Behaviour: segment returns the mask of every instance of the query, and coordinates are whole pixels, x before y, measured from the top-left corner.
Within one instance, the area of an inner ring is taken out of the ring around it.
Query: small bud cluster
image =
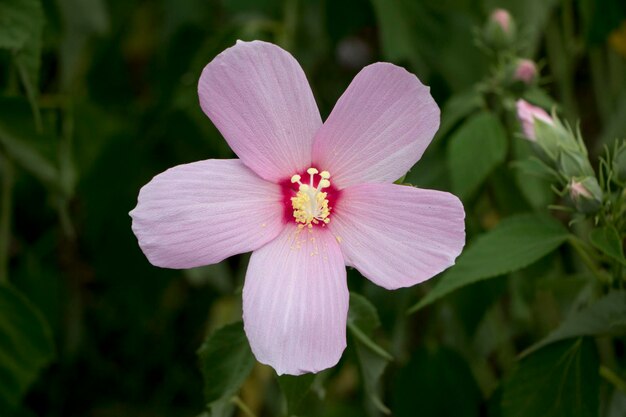
[[[493,59],[492,72],[477,88],[488,107],[497,113],[506,114],[515,108],[524,138],[530,142],[537,156],[527,167],[534,174],[550,177],[557,192],[562,196],[566,196],[570,206],[565,210],[579,212],[578,218],[592,217],[597,221],[601,218],[604,223],[611,223],[608,219],[623,216],[626,220],[626,140],[617,146],[602,159],[596,171],[591,165],[586,147],[578,129],[573,129],[554,114],[550,114],[543,109],[527,102],[522,98],[529,98],[543,102],[546,107],[554,106],[549,97],[540,87],[540,77],[538,65],[533,61],[519,55],[524,48],[523,30],[519,30],[513,17],[506,9],[495,9],[489,15],[483,27],[477,31],[477,44]]]
[[[493,84],[520,95],[527,89],[536,85],[539,77],[539,70],[535,62],[530,59],[518,57],[518,52],[521,48],[519,44],[523,41],[518,34],[515,20],[506,9],[494,9],[479,34],[477,41],[488,53],[497,57],[499,63],[494,75]]]
[[[520,122],[524,137],[531,142],[542,162],[547,165],[556,175],[556,179],[565,186],[565,190],[577,211],[586,215],[596,213],[601,209],[604,198],[604,194],[589,160],[586,147],[578,131],[575,133],[554,115],[550,116],[546,111],[520,99],[517,103],[517,115]]]

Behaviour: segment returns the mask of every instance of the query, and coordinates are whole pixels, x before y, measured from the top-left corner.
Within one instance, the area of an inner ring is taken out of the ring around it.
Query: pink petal
[[[280,181],[302,171],[311,165],[311,152],[313,137],[321,125],[321,119],[312,93],[304,73],[295,59],[287,52],[275,45],[261,41],[245,42],[238,41],[236,45],[221,53],[205,67],[199,81],[198,90],[201,107],[219,130],[234,151],[245,164],[259,175],[269,181]]]
[[[207,160],[174,167],[156,176],[140,190],[137,207],[130,213],[133,220],[132,228],[144,253],[153,265],[168,268],[188,268],[216,263],[232,255],[257,249],[277,236],[283,228],[281,194],[279,186],[263,180],[237,159],[229,160]]]
[[[365,184],[345,189],[333,212],[331,221],[328,226],[339,242],[347,264],[353,266],[374,283],[388,289],[394,289],[411,286],[429,279],[454,264],[455,258],[460,254],[465,242],[464,221],[464,209],[458,198],[449,193],[391,184]]]
[[[427,87],[422,84],[417,77],[400,67],[386,63],[377,63],[364,68],[355,78],[337,103],[331,114],[317,134],[313,149],[313,161],[316,167],[331,172],[333,184],[341,188],[356,184],[370,182],[393,182],[405,174],[421,156],[438,129],[440,112]]]
[[[346,324],[349,300],[344,262],[336,241],[327,229],[300,230],[293,226],[286,228],[278,238],[253,253],[249,265],[243,290],[243,310],[245,330],[253,352],[258,361],[272,366],[278,374],[296,375],[324,370],[335,365],[339,360],[346,345]]]

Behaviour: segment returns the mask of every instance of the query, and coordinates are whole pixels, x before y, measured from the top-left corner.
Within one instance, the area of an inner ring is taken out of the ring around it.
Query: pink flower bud
[[[492,13],[490,19],[495,22],[500,26],[504,33],[509,34],[511,30],[511,15],[507,10],[503,9],[495,9]]]
[[[582,182],[574,180],[572,180],[570,184],[570,194],[573,201],[579,200],[582,197],[589,198],[593,197],[589,190],[584,186]]]
[[[554,123],[552,119],[544,109],[532,105],[523,99],[519,99],[516,104],[517,108],[517,115],[522,127],[523,132],[526,137],[527,138],[532,141],[536,141],[535,122],[537,119],[548,124],[553,125]]]
[[[570,197],[576,208],[580,213],[591,214],[597,212],[601,207],[603,203],[603,192],[598,183],[597,178],[590,176],[576,180],[572,178],[569,184]]]
[[[526,59],[520,59],[517,63],[513,77],[515,80],[519,80],[528,85],[530,85],[535,79],[537,75],[537,68],[535,64],[532,60]]]

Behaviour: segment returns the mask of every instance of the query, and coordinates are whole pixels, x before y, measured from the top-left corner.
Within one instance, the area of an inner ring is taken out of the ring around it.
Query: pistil
[[[319,172],[316,168],[312,167],[306,171],[310,178],[308,184],[301,182],[301,176],[296,174],[291,177],[291,182],[299,184],[299,190],[295,196],[291,198],[293,210],[293,216],[300,229],[306,227],[312,228],[314,224],[320,224],[324,225],[330,222],[330,213],[331,207],[328,206],[328,202],[327,193],[322,190],[330,187],[330,173],[326,171]],[[320,175],[320,180],[315,188],[315,176]]]

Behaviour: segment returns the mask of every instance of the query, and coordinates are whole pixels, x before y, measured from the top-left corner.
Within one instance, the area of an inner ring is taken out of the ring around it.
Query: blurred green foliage
[[[587,306],[597,281],[609,273],[623,277],[623,230],[595,229],[590,243],[604,255],[599,279],[580,258],[577,241],[566,231],[567,214],[548,219],[546,205],[560,201],[546,182],[510,165],[531,155],[530,144],[511,134],[519,128],[506,109],[498,108],[497,92],[475,88],[493,75],[494,57],[476,45],[476,35],[495,6],[508,8],[516,20],[521,41],[515,53],[536,60],[543,70],[539,85],[518,94],[539,105],[557,106],[571,123],[578,121],[593,157],[618,137],[626,137],[626,28],[626,7],[622,0],[93,0],[0,0],[0,172],[2,176],[0,243],[0,416],[85,417],[234,415],[274,416],[286,414],[348,417],[391,413],[397,416],[626,416],[626,365],[623,294],[617,292]],[[241,317],[240,290],[248,260],[245,254],[212,266],[186,271],[163,270],[151,266],[138,248],[127,213],[134,207],[139,188],[167,167],[202,159],[234,157],[231,151],[199,107],[196,86],[202,67],[238,39],[265,39],[290,50],[303,66],[324,118],[360,68],[381,59],[405,66],[427,84],[443,111],[441,129],[421,161],[405,178],[413,185],[457,192],[466,206],[468,247],[457,268],[422,286],[390,292],[375,287],[353,270],[349,271],[351,298],[348,347],[339,365],[314,377],[276,379],[272,369],[253,363],[239,324]],[[546,346],[518,361],[518,355],[549,334]],[[575,234],[588,236],[589,223],[573,226]],[[419,301],[417,314],[405,313]]]

